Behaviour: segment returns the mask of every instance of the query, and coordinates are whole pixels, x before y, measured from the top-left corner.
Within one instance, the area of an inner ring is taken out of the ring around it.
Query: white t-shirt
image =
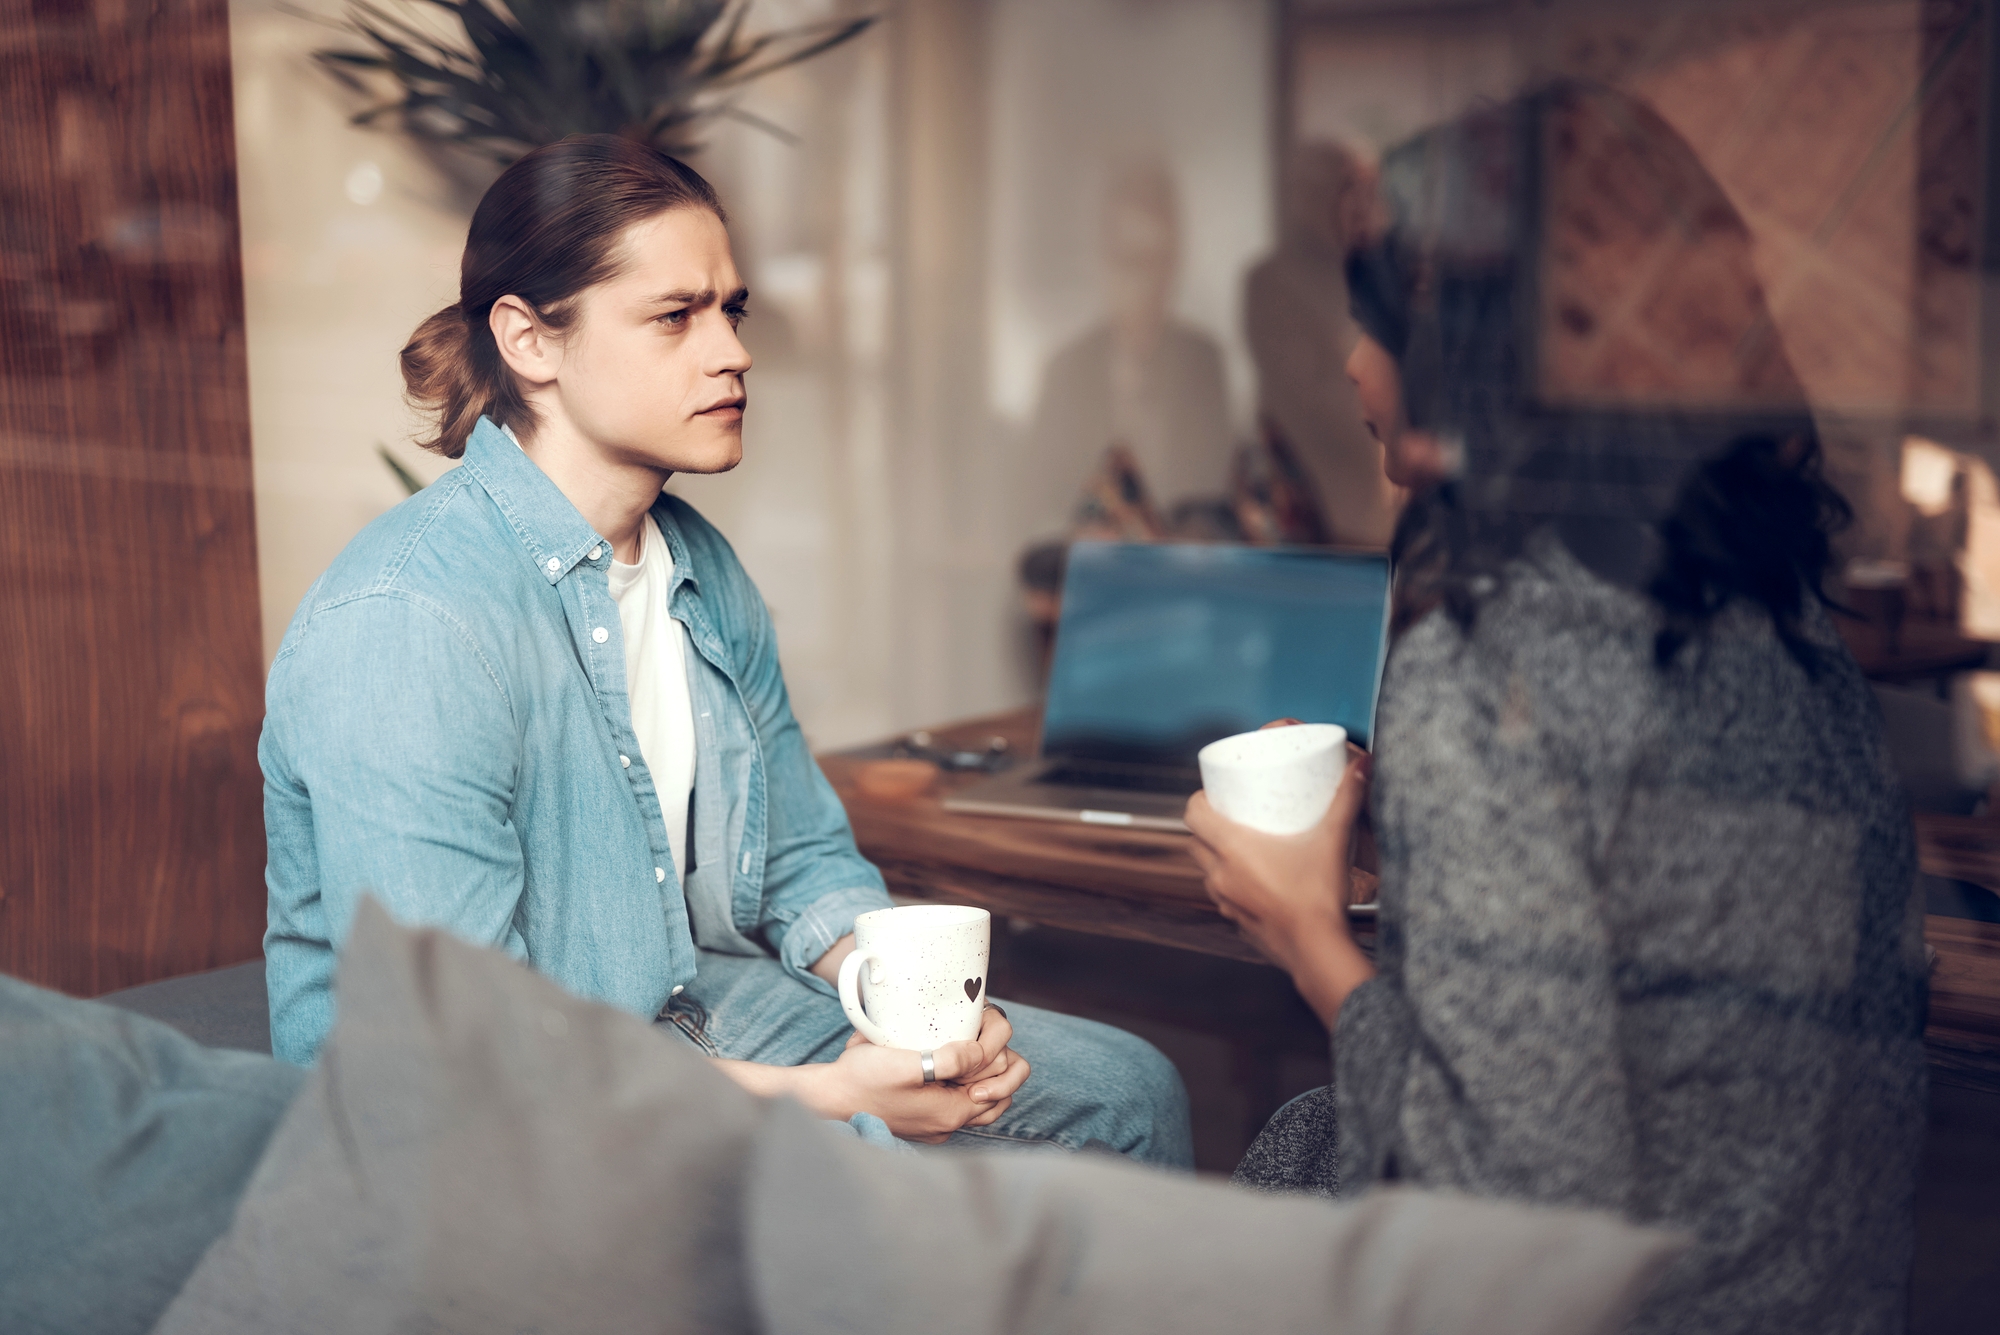
[[[634,732],[654,782],[669,839],[677,879],[685,880],[691,794],[695,771],[696,741],[686,670],[683,626],[668,613],[668,593],[673,573],[672,553],[650,514],[642,522],[642,557],[636,566],[613,561],[609,570],[609,589],[618,605],[624,638],[628,688]]]

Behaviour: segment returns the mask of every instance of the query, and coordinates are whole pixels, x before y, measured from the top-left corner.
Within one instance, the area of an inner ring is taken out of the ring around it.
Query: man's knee
[[[1158,1048],[1138,1036],[1106,1026],[1107,1084],[1114,1089],[1114,1107],[1122,1143],[1117,1146],[1132,1156],[1164,1167],[1192,1167],[1190,1112],[1186,1089],[1178,1070]]]
[[[1104,1046],[1108,1070],[1116,1073],[1117,1083],[1156,1106],[1168,1105],[1185,1109],[1186,1093],[1179,1071],[1166,1056],[1150,1042],[1126,1031],[1109,1026],[1100,1026],[1105,1035]]]
[[[1073,1092],[1097,1102],[1115,1116],[1128,1138],[1149,1139],[1158,1134],[1183,1136],[1188,1117],[1186,1092],[1178,1070],[1160,1050],[1145,1039],[1111,1025],[1065,1016],[1049,1016],[1047,1021],[1061,1031],[1060,1042],[1075,1054],[1062,1064],[1075,1068],[1063,1073],[1083,1085]],[[1035,1059],[1032,1043],[1022,1051],[1032,1063]]]

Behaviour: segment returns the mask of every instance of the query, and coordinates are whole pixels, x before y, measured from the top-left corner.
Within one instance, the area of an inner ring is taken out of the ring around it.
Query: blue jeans
[[[958,1131],[948,1143],[966,1146],[1053,1144],[1071,1150],[1100,1145],[1153,1165],[1189,1170],[1193,1161],[1187,1096],[1178,1072],[1152,1044],[1111,1026],[1001,1000],[1013,1028],[1012,1048],[1030,1061],[1033,1070],[1004,1115],[991,1125]],[[696,980],[668,1003],[661,1026],[709,1055],[786,1067],[835,1060],[852,1030],[838,1000],[799,981],[774,959],[701,952]]]

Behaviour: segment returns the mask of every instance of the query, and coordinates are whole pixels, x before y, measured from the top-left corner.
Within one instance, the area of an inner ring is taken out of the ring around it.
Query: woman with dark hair
[[[1174,1069],[1148,1044],[1112,1028],[1021,1006],[987,1009],[979,1038],[918,1055],[854,1041],[833,987],[857,913],[890,906],[879,872],[858,855],[842,807],[811,757],[790,711],[767,610],[725,539],[663,486],[675,472],[719,473],[740,461],[749,356],[735,334],[748,300],[713,189],[686,165],[626,138],[589,135],[542,148],[511,166],[484,196],[470,225],[458,301],[425,321],[401,355],[410,399],[437,419],[426,445],[463,466],[364,529],[306,595],[271,669],[262,748],[269,846],[267,959],[274,1051],[297,1064],[312,1062],[332,1022],[334,955],[365,892],[401,917],[505,949],[576,993],[640,1013],[704,1052],[754,1093],[782,1094],[871,1134],[1105,1146],[1155,1163],[1189,1165],[1186,1098]]]
[[[1397,149],[1384,163],[1385,231],[1349,263],[1355,313],[1366,333],[1348,366],[1393,480],[1414,492],[1397,534],[1399,631],[1382,687],[1375,757],[1357,757],[1324,824],[1294,839],[1261,835],[1219,818],[1198,793],[1187,813],[1212,896],[1293,978],[1333,1034],[1335,1083],[1281,1110],[1238,1171],[1251,1186],[1346,1195],[1389,1181],[1553,1204],[1598,1205],[1697,1238],[1633,1322],[1637,1331],[1878,1332],[1902,1327],[1924,1102],[1922,918],[1913,910],[1914,839],[1868,687],[1831,627],[1820,579],[1844,504],[1822,480],[1809,414],[1762,301],[1743,222],[1684,142],[1648,107],[1604,89],[1564,84],[1465,117]],[[1346,915],[1352,825],[1369,802],[1381,858],[1379,944],[1372,960],[1356,946]]]

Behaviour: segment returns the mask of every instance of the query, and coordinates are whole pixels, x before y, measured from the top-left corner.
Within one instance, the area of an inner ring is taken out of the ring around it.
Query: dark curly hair
[[[1690,473],[1671,507],[1636,552],[1620,550],[1625,533],[1591,534],[1581,520],[1558,521],[1566,546],[1600,573],[1640,587],[1661,609],[1662,622],[1654,638],[1655,661],[1664,668],[1732,601],[1746,599],[1765,608],[1782,643],[1810,675],[1824,666],[1822,651],[1802,633],[1801,622],[1809,602],[1845,611],[1826,591],[1824,578],[1831,561],[1831,537],[1852,521],[1850,505],[1824,477],[1816,437],[1752,434],[1738,438]],[[1506,564],[1520,555],[1533,522],[1495,518],[1459,504],[1456,484],[1449,483],[1414,497],[1402,514],[1392,542],[1392,557],[1399,571],[1395,628],[1401,630],[1438,605],[1469,631],[1481,602],[1499,588]]]

